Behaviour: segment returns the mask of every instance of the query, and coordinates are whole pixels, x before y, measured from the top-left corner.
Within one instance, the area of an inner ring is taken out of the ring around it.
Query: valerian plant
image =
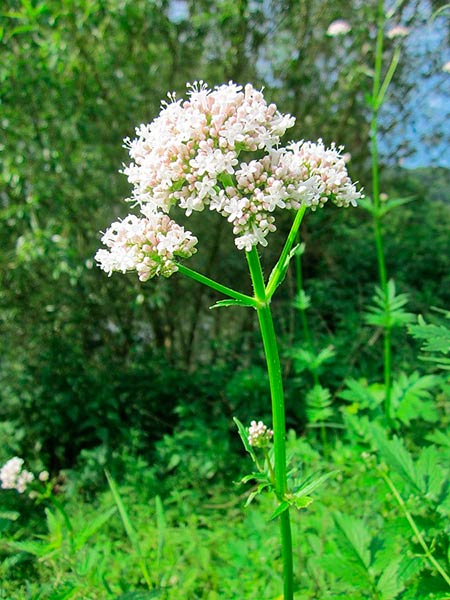
[[[267,453],[265,457],[269,472],[268,487],[274,491],[278,503],[272,518],[279,518],[280,526],[285,600],[292,600],[294,592],[292,541],[289,511],[292,506],[304,508],[306,495],[323,480],[296,483],[294,488],[289,488],[285,440],[286,434],[284,396],[279,354],[270,305],[272,297],[284,278],[295,249],[295,241],[306,210],[321,207],[330,201],[341,207],[355,206],[362,195],[348,176],[341,149],[332,144],[328,149],[323,142],[298,141],[281,147],[280,141],[286,130],[294,125],[295,118],[280,113],[274,104],[267,104],[262,93],[248,83],[244,88],[232,82],[210,90],[202,81],[189,86],[188,99],[180,100],[170,93],[168,102],[163,102],[159,116],[151,123],[137,128],[135,140],[125,140],[132,161],[123,171],[134,188],[131,200],[140,209],[140,216],[131,215],[112,225],[101,238],[107,248],[97,251],[96,260],[106,273],[136,271],[141,282],[160,275],[168,277],[177,271],[223,294],[226,298],[217,302],[214,307],[240,306],[256,309],[266,358],[272,404],[273,458]],[[254,292],[253,296],[237,291],[187,267],[181,260],[191,257],[197,250],[197,238],[170,218],[169,214],[174,207],[182,209],[188,218],[192,213],[207,209],[217,212],[232,224],[236,247],[245,253]],[[257,248],[268,246],[268,236],[276,230],[275,215],[277,210],[295,211],[291,228],[276,264],[268,278],[264,277]],[[257,436],[259,424],[255,422],[249,431]],[[266,428],[263,433],[267,443],[269,436]],[[253,448],[247,438],[247,450]]]

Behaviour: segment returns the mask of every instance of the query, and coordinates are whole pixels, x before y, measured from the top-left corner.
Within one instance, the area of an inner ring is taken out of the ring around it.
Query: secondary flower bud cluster
[[[188,100],[177,100],[174,95],[169,95],[170,102],[162,104],[160,115],[150,124],[138,126],[135,140],[126,139],[125,144],[129,151],[132,162],[123,169],[133,187],[131,200],[139,206],[146,219],[127,217],[120,226],[116,222],[103,238],[110,251],[98,251],[96,259],[107,272],[136,269],[142,281],[159,274],[168,276],[176,270],[174,256],[187,257],[193,253],[193,236],[170,221],[170,231],[176,231],[180,246],[172,245],[170,252],[161,257],[159,241],[149,235],[151,226],[157,226],[161,218],[175,205],[184,210],[187,216],[207,208],[218,212],[232,224],[237,248],[248,251],[257,244],[267,245],[266,235],[276,229],[274,213],[275,209],[298,209],[302,204],[314,208],[322,205],[329,199],[339,206],[354,204],[361,195],[348,177],[344,160],[334,145],[326,149],[321,140],[316,144],[305,142],[293,143],[284,148],[279,147],[281,136],[296,122],[292,116],[281,114],[274,104],[267,104],[262,93],[249,84],[243,87],[231,82],[211,90],[202,82],[189,85]],[[126,242],[127,233],[136,236],[136,241]]]
[[[112,224],[102,237],[102,241],[110,250],[99,249],[95,257],[101,268],[110,275],[114,271],[126,272],[135,269],[141,281],[145,281],[156,275],[168,277],[176,271],[177,267],[174,261],[175,257],[186,258],[192,256],[196,251],[197,238],[169,218],[166,214],[156,213],[143,209],[146,216],[139,218],[134,215],[130,215],[123,220]]]
[[[248,433],[248,441],[251,446],[258,447],[262,448],[267,446],[273,436],[273,431],[266,426],[261,420],[257,422],[253,420],[250,425]]]
[[[14,457],[6,462],[0,470],[1,489],[15,489],[20,493],[24,493],[29,483],[31,483],[34,479],[34,475],[30,472],[24,469],[23,468],[24,460],[18,457]]]

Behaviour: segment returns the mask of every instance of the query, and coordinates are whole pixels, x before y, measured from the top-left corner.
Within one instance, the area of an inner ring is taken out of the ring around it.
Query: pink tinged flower
[[[345,35],[351,31],[351,25],[347,21],[340,19],[332,22],[329,26],[327,30],[327,35],[334,37],[336,36]]]
[[[25,491],[29,483],[33,481],[34,475],[30,472],[22,468],[24,461],[18,457],[14,457],[6,462],[0,470],[1,489],[14,489],[21,493]]]
[[[256,447],[267,447],[270,442],[273,435],[273,431],[266,426],[261,420],[257,422],[253,420],[250,425],[248,432],[248,441],[251,446]]]
[[[99,266],[110,275],[115,271],[126,272],[136,270],[141,281],[160,275],[168,277],[178,270],[176,258],[187,258],[193,255],[196,251],[197,238],[177,224],[166,215],[161,213],[154,213],[143,208],[144,218],[139,218],[133,215],[128,215],[124,220],[112,224],[102,237],[102,241],[109,249],[101,249],[97,251],[95,258]]]
[[[400,37],[406,37],[410,32],[410,28],[403,26],[399,25],[393,27],[388,30],[386,34],[389,39],[392,39]]]

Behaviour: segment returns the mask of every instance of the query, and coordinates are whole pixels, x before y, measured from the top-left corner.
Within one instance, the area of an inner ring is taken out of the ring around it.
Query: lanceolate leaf
[[[226,300],[221,300],[217,302],[213,305],[209,307],[211,309],[223,307],[235,306],[246,307],[252,307],[252,304],[243,300],[233,299],[228,299]]]
[[[253,448],[250,444],[248,440],[248,434],[246,429],[242,423],[235,417],[233,417],[233,420],[237,426],[239,435],[246,450],[250,455],[253,461],[253,462],[257,463],[257,459]]]

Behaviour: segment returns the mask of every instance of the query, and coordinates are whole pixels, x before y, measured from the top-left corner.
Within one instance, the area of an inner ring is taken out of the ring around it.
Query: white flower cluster
[[[193,252],[194,236],[170,221],[164,221],[165,228],[169,222],[170,235],[164,230],[163,236],[173,241],[169,248],[162,246],[159,238],[145,239],[150,235],[151,227],[157,226],[175,204],[188,215],[209,208],[220,213],[232,223],[237,247],[248,251],[257,244],[267,245],[266,235],[275,230],[274,209],[298,209],[302,204],[314,208],[330,199],[339,206],[354,205],[361,195],[348,177],[344,159],[334,144],[327,150],[320,139],[317,144],[306,142],[293,143],[285,148],[278,148],[281,136],[296,122],[292,116],[280,114],[274,104],[267,104],[262,93],[248,83],[244,88],[231,82],[211,90],[202,82],[189,85],[188,100],[182,101],[169,94],[170,103],[163,103],[160,114],[151,124],[138,126],[135,140],[124,140],[133,162],[123,170],[134,187],[131,200],[139,205],[145,219],[129,216],[120,223],[115,223],[102,238],[111,251],[100,250],[95,257],[106,272],[137,269],[142,281],[159,274],[169,276],[177,269],[173,256],[189,257]]]
[[[273,431],[267,428],[267,426],[261,421],[257,422],[253,420],[250,425],[248,433],[248,441],[251,446],[258,447],[263,447],[267,446],[273,436]]]
[[[167,214],[149,212],[144,207],[143,211],[146,216],[139,218],[134,215],[130,215],[123,220],[112,224],[102,237],[102,241],[110,250],[102,249],[98,250],[95,257],[101,268],[110,275],[114,271],[120,271],[124,273],[130,270],[136,270],[141,281],[145,281],[157,275],[168,277],[174,273],[177,269],[174,257],[186,258],[192,256],[196,251],[197,238],[170,219]]]
[[[187,215],[204,209],[215,195],[222,176],[234,174],[240,152],[266,150],[277,145],[285,131],[294,124],[294,118],[288,115],[281,115],[274,104],[267,105],[262,93],[256,90],[249,83],[243,88],[233,83],[220,86],[211,91],[202,81],[190,86],[189,99],[185,101],[172,99],[172,104],[163,103],[160,115],[150,124],[136,128],[137,139],[125,141],[133,162],[123,171],[134,186],[133,198],[141,204],[149,203],[157,210],[168,212],[172,205],[177,204],[186,211]]]
[[[14,489],[21,493],[25,491],[29,483],[34,480],[34,475],[30,472],[22,468],[24,463],[24,460],[18,457],[14,457],[6,462],[0,470],[1,489]]]

